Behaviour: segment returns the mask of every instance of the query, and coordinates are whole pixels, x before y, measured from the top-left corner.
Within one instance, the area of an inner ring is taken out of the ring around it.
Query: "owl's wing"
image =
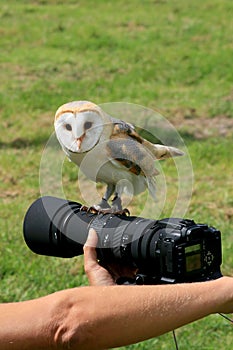
[[[145,180],[150,193],[152,198],[156,199],[156,186],[154,178],[155,175],[159,174],[158,170],[154,166],[154,161],[155,159],[151,152],[143,146],[141,142],[138,142],[136,138],[131,137],[124,133],[118,134],[114,136],[110,139],[107,144],[107,148],[109,159],[115,166],[125,170],[137,176],[142,176]],[[118,171],[117,167],[115,171]]]
[[[180,156],[184,154],[182,151],[174,147],[167,146],[155,143],[153,143],[157,141],[155,137],[150,133],[144,129],[138,128],[139,132],[137,132],[134,126],[121,120],[116,119],[112,118],[113,126],[112,138],[122,138],[131,139],[135,141],[137,146],[141,145],[148,151],[153,155],[154,159],[158,159],[158,160],[162,159],[176,156]],[[147,137],[148,139],[144,138],[143,136]],[[152,140],[152,142],[149,141]]]
[[[139,141],[134,137],[132,137],[126,133],[117,133],[113,134],[107,144],[107,149],[109,160],[114,163],[117,161],[118,165],[120,165],[126,170],[136,175],[139,175],[152,177],[160,173],[155,169],[154,164],[155,159],[152,153]]]

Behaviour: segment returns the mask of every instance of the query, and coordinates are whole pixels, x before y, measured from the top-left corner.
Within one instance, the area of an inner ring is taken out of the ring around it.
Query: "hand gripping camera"
[[[108,214],[95,214],[81,210],[82,204],[53,197],[47,196],[38,199],[30,206],[25,216],[23,229],[24,233],[24,238],[29,248],[35,253],[50,256],[69,258],[83,254],[83,245],[85,244],[90,226],[96,230],[98,237],[97,255],[100,261],[108,264],[112,262],[134,267],[138,271],[134,283],[139,284],[154,284],[204,281],[222,277],[220,268],[222,260],[221,247],[221,234],[219,230],[205,224],[196,224],[193,220],[177,218],[168,218],[160,220],[153,220],[140,217]]]

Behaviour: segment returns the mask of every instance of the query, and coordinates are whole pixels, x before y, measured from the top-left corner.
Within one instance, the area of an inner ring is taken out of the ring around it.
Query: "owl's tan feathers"
[[[100,108],[95,104],[91,102],[87,101],[77,101],[80,102],[84,102],[82,103],[77,104],[75,100],[74,102],[69,102],[59,107],[55,115],[55,122],[59,117],[60,115],[65,113],[69,113],[69,112],[74,114],[84,112],[91,111],[95,111],[95,112],[100,114],[101,112]]]

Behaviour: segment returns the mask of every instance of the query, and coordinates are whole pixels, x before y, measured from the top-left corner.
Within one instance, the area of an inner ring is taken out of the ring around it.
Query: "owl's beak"
[[[78,151],[80,150],[83,139],[85,135],[84,133],[81,137],[77,138],[76,142],[77,141],[76,145],[77,143],[77,147]]]

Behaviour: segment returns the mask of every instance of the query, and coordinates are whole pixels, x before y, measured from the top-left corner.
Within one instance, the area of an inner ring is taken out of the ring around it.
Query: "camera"
[[[160,220],[153,220],[140,217],[115,214],[98,214],[82,210],[82,204],[50,196],[45,196],[36,200],[29,208],[24,218],[23,229],[25,242],[34,253],[50,256],[69,258],[83,254],[83,246],[86,241],[89,229],[93,227],[96,231],[98,236],[97,255],[99,260],[104,264],[115,263],[136,268],[137,273],[133,284],[152,284],[175,283],[202,281],[218,278],[222,276],[220,268],[222,262],[221,239],[221,234],[219,230],[206,224],[196,224],[193,220],[180,218],[167,218]]]

